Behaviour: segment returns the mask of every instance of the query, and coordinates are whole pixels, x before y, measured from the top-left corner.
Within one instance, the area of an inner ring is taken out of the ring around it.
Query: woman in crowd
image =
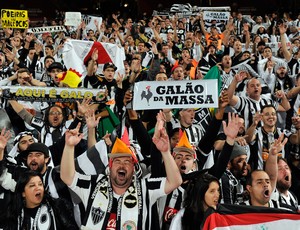
[[[219,182],[217,178],[207,173],[202,173],[190,181],[188,187],[186,191],[186,195],[183,206],[184,208],[179,211],[173,219],[169,230],[184,230],[201,229],[201,225],[204,219],[204,214],[206,210],[210,207],[215,209],[219,201],[220,193],[219,189],[220,187]]]
[[[72,230],[78,229],[72,213],[72,206],[69,211],[65,201],[61,199],[52,199],[45,190],[41,176],[41,175],[34,171],[26,171],[19,179],[17,183],[14,196],[11,204],[8,209],[6,230],[28,230],[47,229],[51,230],[66,229]]]

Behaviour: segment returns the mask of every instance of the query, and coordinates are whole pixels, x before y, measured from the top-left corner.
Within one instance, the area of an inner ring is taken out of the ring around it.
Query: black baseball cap
[[[117,68],[113,63],[107,62],[109,63],[105,63],[103,67],[103,71],[104,71],[108,68],[113,68],[115,72],[117,69]]]
[[[63,71],[64,71],[64,68],[62,64],[58,62],[54,62],[48,67],[47,71],[50,72],[54,69],[59,69]]]

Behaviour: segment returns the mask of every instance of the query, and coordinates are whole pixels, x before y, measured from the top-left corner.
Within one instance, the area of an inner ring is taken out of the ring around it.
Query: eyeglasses
[[[48,114],[53,116],[54,115],[58,115],[58,116],[63,114],[60,112],[51,112]]]

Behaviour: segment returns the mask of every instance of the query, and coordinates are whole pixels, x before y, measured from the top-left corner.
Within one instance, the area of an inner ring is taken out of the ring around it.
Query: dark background
[[[253,15],[262,15],[276,11],[281,15],[284,12],[289,12],[295,17],[300,11],[300,0],[226,0],[228,1],[220,0],[192,0],[188,1],[178,0],[174,1],[168,0],[95,0],[52,0],[48,1],[44,0],[26,0],[28,1],[9,0],[5,1],[1,1],[0,6],[1,9],[5,8],[10,9],[25,9],[29,11],[29,16],[32,21],[41,20],[45,16],[49,19],[55,18],[55,9],[62,11],[79,11],[83,13],[94,15],[100,15],[105,17],[109,15],[113,12],[120,12],[122,17],[141,18],[142,13],[146,12],[148,16],[152,14],[153,10],[169,8],[173,3],[190,3],[193,7],[194,5],[201,6],[230,6],[233,12],[239,10],[246,14],[250,13]],[[129,6],[124,7],[125,3]]]

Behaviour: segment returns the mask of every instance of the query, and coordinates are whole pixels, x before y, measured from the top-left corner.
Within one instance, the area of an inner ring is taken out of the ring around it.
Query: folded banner
[[[33,101],[48,102],[71,102],[80,101],[86,98],[92,98],[93,102],[98,103],[107,103],[106,98],[106,91],[103,89],[97,89],[75,88],[53,87],[47,87],[11,86],[0,86],[0,98],[11,100]]]
[[[149,81],[145,81],[139,82],[134,84],[133,99],[133,109],[136,110],[161,109],[166,108],[218,108],[218,91],[217,80],[210,80],[174,81],[161,81],[157,82]]]
[[[265,229],[280,230],[284,229],[288,226],[288,230],[299,230],[300,218],[300,214],[294,213],[280,209],[272,208],[259,207],[239,205],[231,205],[223,204],[218,206],[217,210],[208,209],[209,214],[204,223],[203,229],[208,230],[232,230]]]

